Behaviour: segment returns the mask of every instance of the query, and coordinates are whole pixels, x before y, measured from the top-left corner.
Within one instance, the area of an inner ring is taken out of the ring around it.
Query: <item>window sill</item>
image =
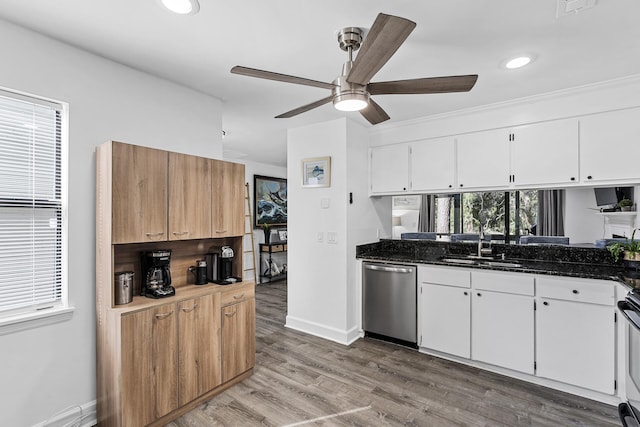
[[[29,313],[11,317],[4,319],[0,319],[0,335],[4,335],[48,325],[62,322],[71,319],[75,310],[75,307],[59,307],[40,311],[34,313]]]

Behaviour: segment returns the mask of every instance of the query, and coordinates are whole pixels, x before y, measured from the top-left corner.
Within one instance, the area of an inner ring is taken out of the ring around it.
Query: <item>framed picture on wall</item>
[[[302,176],[303,178],[302,187],[330,187],[331,173],[330,157],[318,157],[320,158],[302,159]]]
[[[255,228],[259,228],[266,224],[272,226],[282,226],[287,224],[287,180],[282,178],[278,178],[256,175],[254,175],[254,208]]]

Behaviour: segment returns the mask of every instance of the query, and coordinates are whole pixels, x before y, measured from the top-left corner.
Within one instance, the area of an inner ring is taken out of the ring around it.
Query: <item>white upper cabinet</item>
[[[629,109],[585,116],[579,119],[580,125],[580,157],[581,179],[583,183],[599,183],[605,181],[634,183],[640,181],[640,169],[637,165],[640,154],[640,144],[637,140],[640,136],[640,108]]]
[[[406,192],[409,188],[409,144],[398,144],[394,145],[375,147],[371,148],[370,153],[370,186],[371,194],[389,194]]]
[[[453,137],[445,137],[419,141],[412,143],[410,148],[411,176],[411,190],[416,191],[428,192],[453,189],[455,185],[455,142]]]
[[[506,187],[510,186],[509,145],[509,129],[499,129],[487,131],[477,132],[457,136],[457,189],[464,192],[468,189]]]
[[[511,143],[511,181],[517,187],[547,186],[561,184],[569,184],[578,183],[578,120],[574,118],[520,126],[512,128],[510,137]]]

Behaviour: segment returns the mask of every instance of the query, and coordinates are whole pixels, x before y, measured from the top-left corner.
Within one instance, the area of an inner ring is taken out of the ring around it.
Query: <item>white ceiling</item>
[[[478,82],[470,93],[422,95],[382,95],[374,98],[392,118],[381,126],[405,120],[563,89],[640,73],[640,2],[636,0],[598,0],[597,7],[556,19],[557,0],[315,0],[200,0],[200,12],[192,16],[174,15],[161,8],[157,0],[1,0],[0,17],[126,65],[165,78],[219,98],[223,101],[223,120],[225,157],[236,157],[233,153],[244,153],[244,159],[286,165],[286,129],[348,116],[366,126],[372,126],[357,113],[338,112],[329,104],[290,119],[273,119],[279,114],[329,95],[328,90],[229,74],[231,66],[240,65],[329,82],[339,75],[347,54],[338,48],[336,34],[342,27],[355,26],[369,29],[379,11],[416,21],[417,27],[392,58],[372,80],[383,81],[447,75],[479,74]],[[504,59],[524,52],[536,54],[536,61],[520,70],[506,70],[500,66]]]

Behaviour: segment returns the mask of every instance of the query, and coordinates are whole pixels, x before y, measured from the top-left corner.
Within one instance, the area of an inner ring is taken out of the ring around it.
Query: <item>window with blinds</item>
[[[63,215],[61,170],[63,105],[6,92],[0,90],[0,318],[61,306],[63,302],[62,255],[62,219]]]

